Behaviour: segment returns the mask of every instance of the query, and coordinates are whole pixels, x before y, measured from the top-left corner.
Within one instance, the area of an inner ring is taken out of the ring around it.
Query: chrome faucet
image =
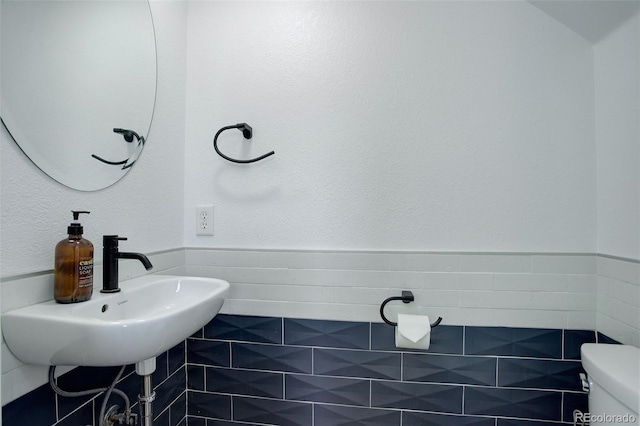
[[[136,259],[142,262],[147,271],[153,268],[152,264],[144,254],[138,253],[120,252],[118,249],[118,240],[127,240],[127,238],[116,235],[103,235],[103,286],[102,293],[115,293],[121,290],[118,286],[118,259]]]

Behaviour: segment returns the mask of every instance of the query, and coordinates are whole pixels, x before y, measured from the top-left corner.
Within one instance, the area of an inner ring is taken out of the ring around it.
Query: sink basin
[[[2,329],[5,340],[12,353],[24,363],[48,365],[95,366],[117,366],[136,363],[153,358],[184,340],[206,324],[219,312],[229,288],[229,283],[220,279],[159,275],[148,275],[120,283],[121,293],[103,294],[96,288],[91,300],[74,304],[61,304],[50,301],[6,312],[2,317]]]

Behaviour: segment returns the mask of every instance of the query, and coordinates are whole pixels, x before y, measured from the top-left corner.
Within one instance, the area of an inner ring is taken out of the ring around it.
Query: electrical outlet
[[[207,235],[211,236],[214,235],[213,228],[213,205],[196,205],[196,235]]]

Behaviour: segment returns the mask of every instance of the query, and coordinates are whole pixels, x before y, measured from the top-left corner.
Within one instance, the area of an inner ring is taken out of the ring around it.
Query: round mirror
[[[2,0],[1,23],[1,97],[0,116],[5,127],[23,152],[47,175],[66,186],[83,191],[99,190],[113,184],[125,175],[141,154],[152,120],[156,94],[156,46],[150,7],[147,0],[109,1],[82,1],[48,0],[42,1]]]

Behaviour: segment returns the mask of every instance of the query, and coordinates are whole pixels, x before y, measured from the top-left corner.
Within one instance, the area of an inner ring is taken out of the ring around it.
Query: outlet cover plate
[[[210,236],[214,236],[213,225],[213,205],[196,205],[196,235]]]

